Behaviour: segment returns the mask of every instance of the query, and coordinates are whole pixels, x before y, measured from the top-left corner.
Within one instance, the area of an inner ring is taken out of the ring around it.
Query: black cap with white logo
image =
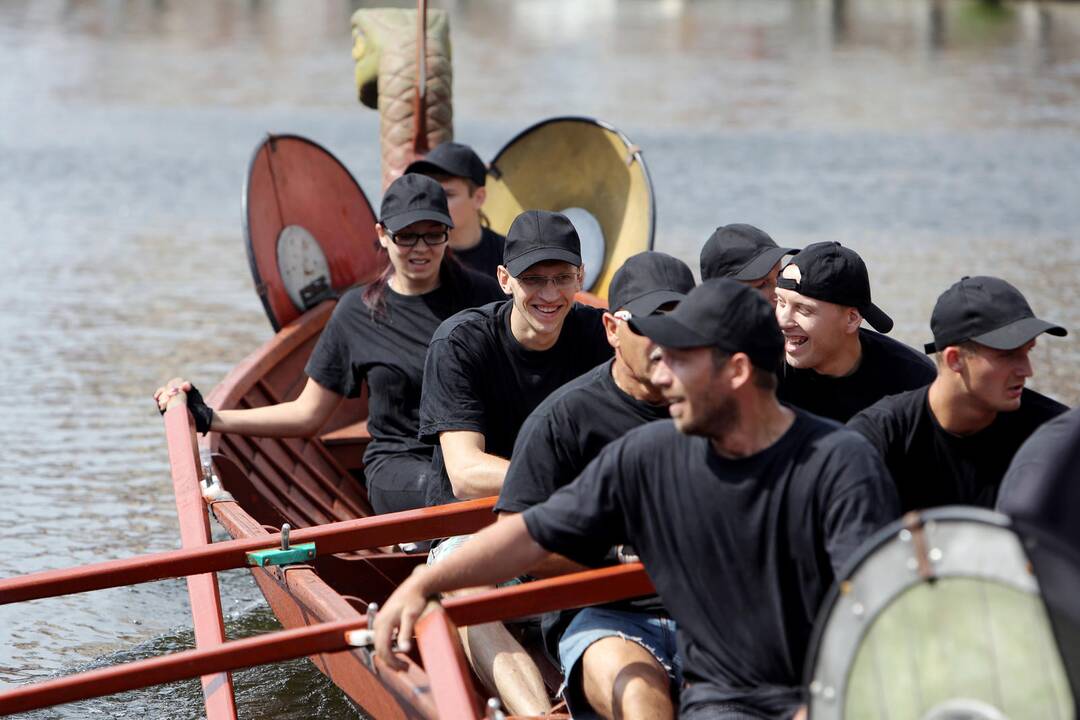
[[[716,229],[702,248],[700,255],[700,269],[702,278],[706,280],[726,276],[741,281],[754,281],[766,276],[785,255],[800,252],[796,249],[779,247],[767,233],[751,225],[745,224],[730,224]]]
[[[417,174],[405,174],[394,181],[387,189],[382,198],[379,221],[390,233],[395,233],[414,223],[429,220],[441,223],[451,228],[454,226],[449,213],[446,195],[441,185],[430,177]]]
[[[609,305],[613,311],[626,310],[634,317],[650,315],[664,304],[682,301],[688,292],[694,288],[695,282],[690,268],[683,262],[665,253],[654,251],[645,251],[629,257],[614,275],[610,284],[608,294]]]
[[[893,320],[871,301],[870,285],[866,265],[856,252],[836,242],[821,242],[809,245],[800,251],[785,267],[777,283],[778,288],[795,291],[807,297],[845,306],[855,307],[873,328],[886,334],[893,328]]]
[[[582,263],[580,252],[580,241],[576,230],[570,220],[564,214],[541,210],[528,210],[518,215],[507,232],[504,250],[504,265],[512,277],[516,277],[533,265],[546,261],[563,261],[580,268]]]
[[[636,332],[648,337],[660,346],[674,348],[716,347],[727,353],[744,352],[754,365],[770,372],[777,372],[783,357],[783,338],[772,307],[758,292],[729,278],[707,280],[688,293],[685,299],[670,313],[630,319],[630,327]]]
[[[926,353],[938,352],[949,346],[971,341],[994,349],[1011,350],[1022,346],[1043,332],[1064,337],[1068,332],[1064,328],[1036,317],[1027,301],[1018,289],[1002,279],[987,276],[963,277],[938,297],[930,321],[934,341],[925,345]]]
[[[486,182],[487,170],[485,164],[472,148],[466,145],[454,142],[444,142],[432,149],[426,156],[411,163],[406,169],[406,173],[443,174],[468,179],[481,188]]]

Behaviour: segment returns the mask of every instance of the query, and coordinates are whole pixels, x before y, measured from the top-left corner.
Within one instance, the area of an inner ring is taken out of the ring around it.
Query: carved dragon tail
[[[359,9],[352,17],[356,79],[361,104],[379,110],[383,189],[402,174],[406,166],[416,158],[414,143],[414,103],[417,81],[417,11],[393,8]],[[425,136],[427,148],[453,139],[452,73],[448,15],[442,10],[428,10],[426,28]]]

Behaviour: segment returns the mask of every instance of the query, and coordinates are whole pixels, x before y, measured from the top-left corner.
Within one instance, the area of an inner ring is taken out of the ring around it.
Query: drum
[[[943,508],[909,516],[882,531],[854,558],[822,608],[806,664],[811,720],[1071,720],[1076,717],[1074,698],[1047,607],[1023,543],[1005,516],[975,508]]]

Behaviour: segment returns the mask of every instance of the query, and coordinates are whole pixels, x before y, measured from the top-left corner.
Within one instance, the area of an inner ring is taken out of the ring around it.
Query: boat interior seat
[[[324,445],[342,466],[357,473],[363,469],[363,455],[371,439],[365,418],[322,434],[318,437]]]

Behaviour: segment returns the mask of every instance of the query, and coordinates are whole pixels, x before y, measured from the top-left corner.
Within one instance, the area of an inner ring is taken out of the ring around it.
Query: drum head
[[[887,529],[855,560],[822,611],[807,661],[812,720],[1005,720],[1073,720],[1074,700],[1039,586],[1020,541],[1004,516],[972,508],[948,508],[923,513],[923,523],[899,523]]]
[[[519,213],[531,209],[566,212],[579,232],[586,272],[585,289],[605,299],[612,275],[629,256],[652,248],[655,223],[655,207],[651,181],[640,152],[621,132],[592,118],[560,117],[544,121],[525,130],[506,145],[491,162],[484,210],[494,230],[504,234]]]
[[[355,284],[371,281],[380,269],[375,228],[376,217],[363,191],[348,171],[331,153],[312,141],[293,135],[268,136],[257,148],[252,158],[244,191],[244,229],[247,252],[256,289],[275,331],[300,316],[307,309]]]

